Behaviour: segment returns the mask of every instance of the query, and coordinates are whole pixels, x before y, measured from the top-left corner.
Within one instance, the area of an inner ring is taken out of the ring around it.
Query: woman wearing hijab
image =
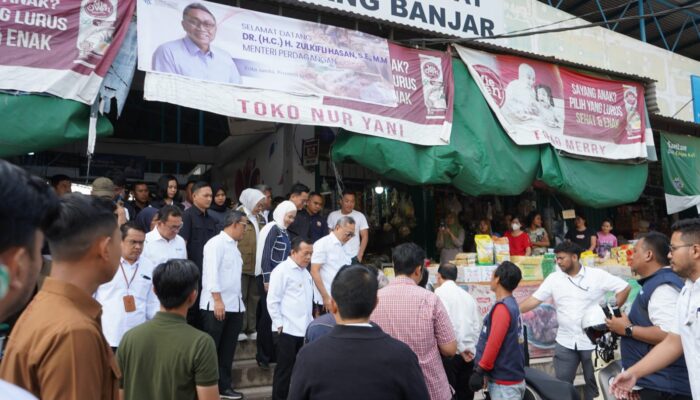
[[[213,199],[209,209],[208,209],[207,213],[213,217],[221,227],[223,224],[226,213],[230,210],[231,201],[227,198],[226,191],[223,185],[218,183],[214,183],[216,184],[212,184],[212,189]]]
[[[136,217],[134,222],[142,229],[147,233],[153,230],[154,224],[154,220],[157,216],[159,209],[150,206],[143,209]]]
[[[248,220],[243,237],[238,243],[238,248],[242,257],[243,263],[241,285],[242,283],[242,295],[246,310],[246,314],[243,323],[242,332],[239,336],[239,341],[248,338],[256,340],[256,317],[255,312],[259,299],[256,280],[255,279],[255,266],[257,237],[261,227],[262,217],[259,215],[264,207],[266,199],[264,193],[255,189],[245,189],[241,194],[239,198],[241,204],[237,210],[245,213]]]
[[[296,205],[290,201],[282,201],[275,209],[273,213],[273,221],[265,225],[258,237],[256,248],[256,260],[255,271],[260,297],[257,316],[257,347],[258,351],[256,358],[259,366],[269,369],[269,363],[275,360],[274,350],[271,327],[272,323],[267,307],[266,297],[269,280],[271,272],[278,264],[287,259],[291,251],[291,242],[286,228],[294,221],[297,210]]]
[[[454,213],[447,214],[445,222],[440,225],[436,242],[436,246],[440,251],[440,264],[448,263],[456,258],[456,255],[462,251],[462,247],[465,239],[465,234],[464,230],[457,221]]]

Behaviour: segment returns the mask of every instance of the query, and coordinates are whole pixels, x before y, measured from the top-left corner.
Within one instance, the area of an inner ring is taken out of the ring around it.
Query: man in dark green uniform
[[[117,357],[123,376],[120,382],[120,389],[123,393],[122,399],[184,399],[219,400],[217,355],[214,342],[210,335],[186,324],[187,309],[196,302],[199,271],[193,261],[173,259],[159,265],[153,272],[153,286],[161,305],[161,310],[153,319],[126,332],[118,348]]]

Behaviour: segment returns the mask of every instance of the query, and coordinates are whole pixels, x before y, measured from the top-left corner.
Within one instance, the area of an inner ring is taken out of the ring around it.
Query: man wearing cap
[[[127,212],[123,205],[114,201],[115,184],[108,178],[104,177],[98,177],[93,181],[91,195],[95,197],[107,199],[112,201],[116,204],[115,214],[117,218],[118,225],[120,226],[128,221],[128,217]]]

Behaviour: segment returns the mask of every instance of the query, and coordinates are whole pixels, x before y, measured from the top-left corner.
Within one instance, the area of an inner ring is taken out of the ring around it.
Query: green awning
[[[0,152],[0,157],[7,157],[45,150],[87,137],[89,124],[89,107],[76,101],[62,99],[50,96],[38,95],[12,95],[4,93],[0,93]],[[110,136],[113,131],[112,125],[106,117],[100,116],[97,125],[97,136]]]
[[[494,116],[464,64],[459,60],[453,60],[455,86],[454,119],[450,145],[427,147],[414,145],[398,141],[345,132],[340,133],[333,148],[334,161],[352,160],[388,178],[407,184],[450,184],[465,193],[472,195],[517,195],[527,189],[536,178],[582,205],[598,208],[628,203],[636,201],[645,187],[647,175],[647,164],[630,165],[569,158],[558,154],[549,145],[533,146],[519,146],[512,142]]]

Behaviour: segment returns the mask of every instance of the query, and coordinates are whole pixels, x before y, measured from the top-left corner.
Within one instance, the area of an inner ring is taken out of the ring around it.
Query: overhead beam
[[[671,3],[669,3],[663,0],[652,0],[662,5],[666,6],[667,9],[687,6],[697,2],[697,0],[689,0],[677,6]],[[635,25],[628,28],[618,32],[627,35],[637,31],[641,31],[639,27]],[[679,11],[684,13],[692,18],[696,19],[700,18],[700,14],[687,10]],[[675,15],[673,14],[666,14],[661,16],[657,17],[657,20],[660,21],[670,15]],[[650,24],[654,23],[653,19],[645,19],[645,27]]]
[[[98,138],[95,154],[107,154],[128,155],[138,157],[145,157],[151,161],[162,161],[179,162],[201,164],[210,164],[216,159],[218,151],[217,147],[154,142],[108,138]],[[85,140],[72,143],[51,150],[53,151],[78,154],[84,153],[85,149]]]

